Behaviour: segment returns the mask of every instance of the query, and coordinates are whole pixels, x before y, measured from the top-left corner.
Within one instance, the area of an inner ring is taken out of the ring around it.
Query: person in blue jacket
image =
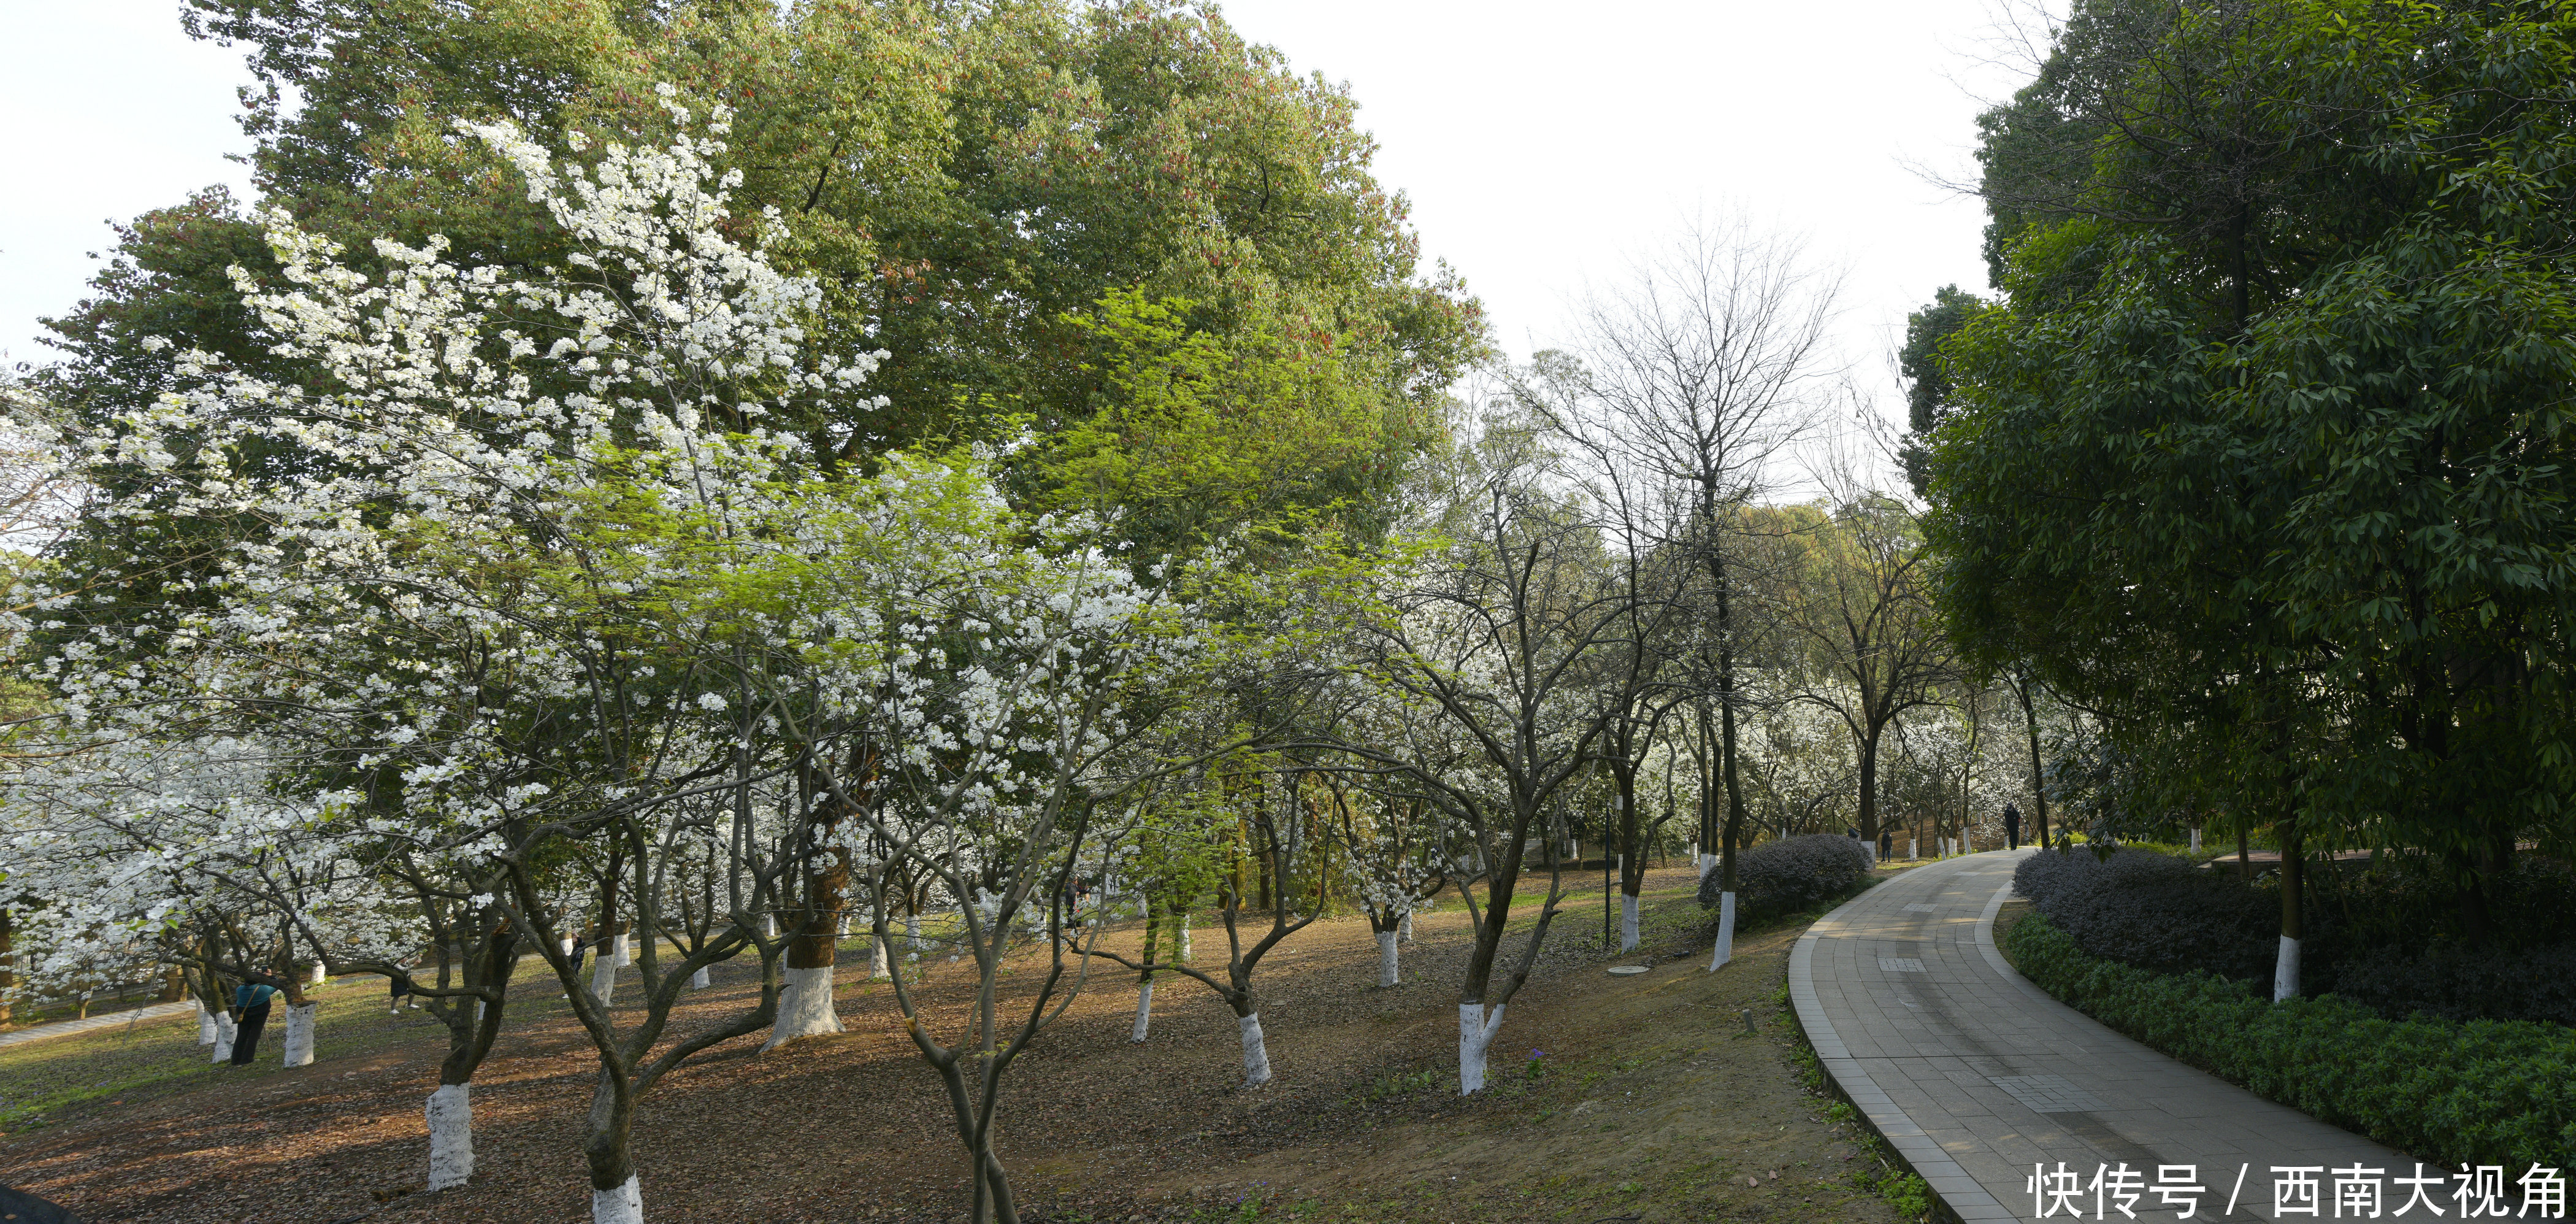
[[[245,981],[236,989],[234,1001],[236,1013],[236,1032],[232,1049],[231,1065],[246,1066],[253,1062],[259,1040],[270,1012],[272,999],[277,993],[276,988],[265,983]]]

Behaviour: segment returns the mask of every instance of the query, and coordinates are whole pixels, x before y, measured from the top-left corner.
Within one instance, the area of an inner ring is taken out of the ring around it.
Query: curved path
[[[129,1027],[144,1021],[192,1013],[191,1004],[184,1002],[157,1004],[75,1020],[55,1022],[0,1034],[0,1047],[122,1026]]]
[[[2268,1220],[2312,1214],[2294,1188],[2276,1210],[2276,1166],[2313,1169],[2315,1216],[2337,1218],[2335,1168],[2380,1171],[2386,1211],[2407,1203],[2414,1189],[2395,1184],[2398,1177],[2443,1177],[2388,1149],[2253,1094],[2140,1045],[2059,1002],[2009,969],[1993,942],[1993,922],[2023,851],[1975,854],[1909,870],[1874,887],[1814,924],[1793,949],[1788,973],[1793,1005],[1829,1076],[1963,1222],[2127,1218],[2116,1199],[2119,1166],[2138,1172],[2138,1189],[2128,1208],[2137,1219],[2174,1219],[2184,1206],[2155,1191],[2161,1165],[2194,1165],[2195,1175],[2175,1180],[2203,1186],[2194,1219]],[[2043,1166],[2050,1181],[2035,1188],[2034,1166]],[[2114,1172],[2097,1198],[2096,1174]]]

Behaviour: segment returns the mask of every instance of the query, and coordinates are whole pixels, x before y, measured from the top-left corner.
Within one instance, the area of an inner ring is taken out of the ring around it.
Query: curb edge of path
[[[1788,964],[1788,986],[1795,1016],[1818,1058],[1830,1086],[1840,1093],[1910,1169],[1925,1181],[1946,1217],[1964,1224],[2017,1221],[2017,1217],[1971,1176],[1884,1092],[1849,1053],[1824,1013],[1813,986],[1813,957],[1819,929],[1837,922],[1845,912],[1869,896],[1872,888],[1855,897],[1811,924],[1794,945]],[[2011,886],[2009,877],[1987,904],[1978,926],[1980,949],[1992,964],[2003,966],[1991,936],[1991,924]],[[2007,979],[2033,989],[2006,968]]]

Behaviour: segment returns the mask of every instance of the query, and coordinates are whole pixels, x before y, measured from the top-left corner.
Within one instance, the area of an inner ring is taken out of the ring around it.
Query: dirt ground
[[[1233,1016],[1204,986],[1167,976],[1158,986],[1152,1040],[1132,1045],[1133,975],[1096,971],[1079,999],[1013,1068],[999,1133],[1025,1219],[1053,1221],[1215,1220],[1416,1221],[1896,1221],[1897,1212],[1862,1185],[1876,1163],[1799,1079],[1781,980],[1799,923],[1750,934],[1726,972],[1704,973],[1707,943],[1686,868],[1651,877],[1645,946],[1621,958],[1600,955],[1600,894],[1572,901],[1493,1048],[1494,1089],[1471,1101],[1455,1095],[1456,986],[1469,945],[1458,905],[1419,918],[1400,987],[1374,989],[1375,949],[1363,918],[1328,918],[1289,938],[1256,978],[1276,1083],[1245,1091]],[[45,1074],[60,1099],[37,1128],[0,1139],[0,1180],[63,1202],[93,1224],[246,1224],[269,1221],[566,1224],[587,1218],[587,1183],[577,1145],[596,1067],[550,982],[525,1003],[475,1082],[477,1175],[472,1186],[426,1195],[424,1106],[444,1039],[418,1012],[387,1018],[377,989],[351,983],[327,996],[321,1059],[309,1067],[211,1071],[180,1022],[110,1039],[83,1035],[21,1048],[0,1071],[0,1094]],[[939,1086],[905,1037],[884,984],[844,983],[838,1005],[847,1033],[757,1054],[757,1036],[719,1046],[668,1077],[641,1104],[636,1147],[648,1219],[755,1223],[962,1220],[967,1202],[962,1159]],[[691,996],[675,1028],[744,1007],[752,972],[720,966],[714,989]],[[934,955],[928,996],[953,1010],[964,994]],[[1224,932],[1201,925],[1196,963],[1222,967]],[[102,1074],[88,1103],[62,1082]],[[1609,963],[1651,964],[1634,978],[1606,974]]]

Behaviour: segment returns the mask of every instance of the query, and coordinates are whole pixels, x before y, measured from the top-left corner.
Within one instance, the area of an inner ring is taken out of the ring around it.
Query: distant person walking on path
[[[2009,849],[2018,850],[2021,816],[2017,807],[2009,801],[2003,811],[2003,817]]]
[[[1879,859],[1887,860],[1892,858],[1893,835],[1891,830],[1883,830],[1879,839]]]
[[[231,1066],[248,1066],[254,1061],[258,1044],[271,1008],[271,1000],[278,991],[270,985],[245,981],[236,989],[234,1002],[237,1011],[236,1032],[231,1053]]]

